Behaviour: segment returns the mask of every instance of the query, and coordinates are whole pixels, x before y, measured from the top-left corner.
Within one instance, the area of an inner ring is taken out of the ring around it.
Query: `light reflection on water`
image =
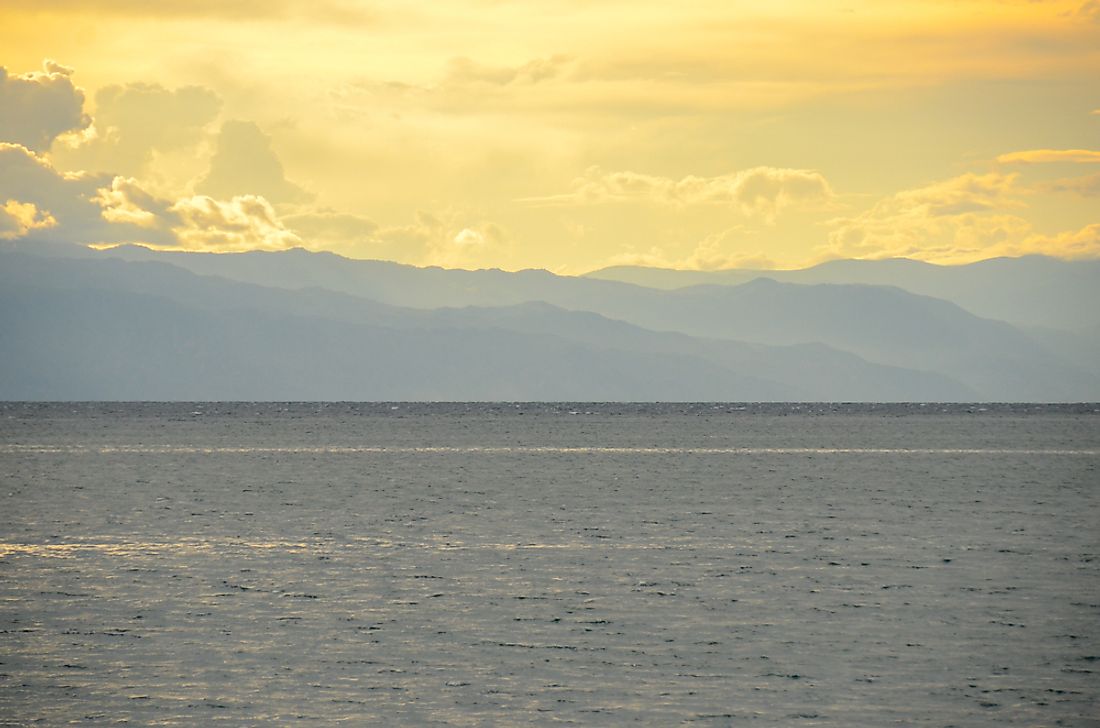
[[[236,539],[211,539],[151,542],[77,542],[43,543],[0,542],[0,558],[11,556],[30,556],[42,558],[73,558],[84,555],[129,557],[168,554],[176,555],[257,551],[309,552],[325,554],[340,550],[354,551],[365,547],[371,549],[416,549],[436,551],[453,551],[590,550],[611,551],[628,550],[633,551],[691,549],[699,548],[699,544],[689,545],[664,542],[629,542],[623,543],[563,542],[483,543],[419,541],[413,542],[353,538],[351,543],[280,541],[244,541]],[[709,550],[726,550],[744,547],[744,543],[708,543],[703,546]]]
[[[601,454],[744,455],[964,455],[987,456],[1005,455],[1066,456],[1100,456],[1100,449],[972,448],[904,448],[810,447],[612,447],[562,446],[401,446],[231,447],[227,446],[205,447],[167,445],[157,446],[101,446],[0,444],[0,453],[7,454],[324,454],[332,455],[349,454],[587,454]]]

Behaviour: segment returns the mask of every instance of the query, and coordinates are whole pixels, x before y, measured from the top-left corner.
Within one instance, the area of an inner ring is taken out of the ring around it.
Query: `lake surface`
[[[826,725],[1100,725],[1100,414],[1095,406],[316,404],[0,404],[0,725],[125,722],[162,725],[327,723],[398,725],[573,724]]]

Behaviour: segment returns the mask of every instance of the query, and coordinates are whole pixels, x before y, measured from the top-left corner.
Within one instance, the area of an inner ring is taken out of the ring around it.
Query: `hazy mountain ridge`
[[[163,263],[130,263],[108,259],[63,261],[0,253],[0,339],[9,353],[0,369],[0,396],[9,399],[332,399],[819,400],[823,399],[932,400],[971,399],[975,393],[943,376],[874,365],[826,347],[775,348],[693,340],[686,336],[657,334],[588,313],[569,312],[546,305],[430,312],[400,309],[321,289],[286,291],[196,275]]]
[[[996,258],[958,266],[942,266],[909,259],[861,260],[836,260],[799,270],[756,270],[736,269],[712,271],[696,271],[626,266],[609,267],[588,273],[586,277],[670,290],[699,285],[738,285],[762,276],[783,282],[810,284],[818,283],[888,285],[953,302],[977,315],[1019,324],[1075,331],[1100,326],[1100,260],[1067,261],[1035,255],[1018,258]]]
[[[12,354],[6,358],[0,388],[5,399],[238,400],[440,400],[637,399],[652,391],[667,399],[699,399],[711,394],[737,400],[759,392],[768,398],[788,396],[792,390],[683,357],[655,356],[639,367],[628,357],[603,352],[598,356],[580,346],[522,335],[460,331],[424,333],[304,317],[280,316],[241,310],[218,314],[186,307],[170,300],[140,294],[39,289],[0,293],[5,310],[35,308],[36,314],[21,326],[5,316],[2,335]]]
[[[359,261],[298,250],[279,253],[210,254],[160,253],[141,248],[124,248],[74,259],[6,254],[0,272],[4,290],[33,298],[35,289],[106,292],[157,298],[165,316],[189,321],[189,335],[211,347],[236,345],[213,334],[204,338],[197,321],[224,333],[228,317],[261,317],[255,327],[275,335],[277,319],[297,342],[355,369],[337,349],[341,337],[375,342],[361,356],[450,358],[482,366],[464,342],[475,341],[527,373],[513,378],[498,372],[496,387],[474,386],[476,371],[460,375],[425,368],[421,362],[392,370],[454,384],[435,388],[426,380],[417,388],[368,368],[362,373],[390,383],[393,398],[643,399],[1006,400],[1066,401],[1100,399],[1100,376],[1088,360],[1090,349],[1061,333],[1026,333],[1005,323],[977,317],[951,303],[889,287],[861,285],[797,285],[759,278],[741,286],[713,285],[661,291],[627,283],[559,276],[543,271],[464,271],[419,268],[378,261]],[[301,332],[309,319],[348,329],[331,329],[328,343]],[[353,398],[374,398],[373,391],[333,376]],[[435,342],[434,354],[410,343],[415,335]],[[597,374],[613,363],[622,376]],[[323,360],[313,357],[310,366],[326,372]],[[309,368],[302,366],[296,376],[309,377]]]
[[[276,253],[212,254],[162,253],[128,247],[105,252],[111,256],[141,260],[168,260],[197,272],[254,282],[268,281],[291,289],[312,284],[401,306],[428,308],[442,306],[503,306],[540,301],[571,310],[590,311],[651,330],[780,345],[819,342],[880,364],[939,372],[973,389],[982,399],[1056,401],[1100,398],[1100,364],[1083,362],[1079,356],[1088,343],[1073,346],[1066,337],[1032,337],[1003,322],[979,317],[951,303],[897,288],[859,284],[799,285],[755,279],[747,285],[709,285],[669,290],[651,289],[631,283],[555,275],[546,271],[454,270],[419,268],[378,261],[348,260],[330,253],[314,254],[299,250]],[[876,269],[879,261],[836,261],[818,268],[868,270]],[[934,270],[938,267],[911,260],[882,261],[884,267],[899,270]],[[999,260],[978,268],[990,276],[1013,263]],[[1039,259],[1033,263],[1059,270],[1069,263]]]

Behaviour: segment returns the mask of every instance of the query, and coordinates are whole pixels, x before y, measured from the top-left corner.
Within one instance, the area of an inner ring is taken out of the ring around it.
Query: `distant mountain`
[[[799,285],[759,279],[740,286],[698,286],[671,292],[664,308],[646,312],[649,319],[633,318],[638,325],[660,329],[676,320],[679,330],[695,336],[715,336],[771,344],[786,344],[815,341],[857,354],[868,361],[939,372],[976,389],[985,399],[1055,401],[1079,399],[1092,400],[1100,397],[1099,362],[1090,368],[1076,366],[1066,357],[1007,323],[977,317],[946,301],[912,294],[894,287],[855,285]]]
[[[853,355],[820,346],[770,347],[655,333],[588,313],[567,311],[544,304],[434,311],[404,309],[317,288],[289,291],[197,275],[165,263],[127,263],[116,259],[68,260],[0,252],[0,399],[23,399],[654,400],[971,400],[977,393],[943,375],[870,364]]]
[[[836,260],[801,270],[779,271],[749,270],[691,271],[625,266],[606,268],[589,273],[586,277],[628,283],[669,290],[697,285],[738,285],[760,277],[767,277],[781,282],[885,285],[899,287],[911,292],[950,301],[977,315],[1027,326],[1038,326],[1073,331],[1100,326],[1100,260],[1068,261],[1041,256],[1028,256],[1019,258],[997,258],[964,265],[944,266],[906,259],[871,260]]]
[[[1044,327],[1029,327],[1024,330],[1028,335],[1051,351],[1057,351],[1069,361],[1086,371],[1096,371],[1100,366],[1100,325],[1089,328],[1080,329],[1073,333]]]
[[[609,300],[626,307],[636,304],[641,306],[653,299],[653,291],[636,285],[557,275],[541,269],[507,272],[497,269],[461,270],[432,267],[423,268],[386,261],[348,259],[332,253],[316,253],[298,249],[274,252],[259,251],[231,254],[193,253],[150,250],[140,246],[121,246],[101,252],[100,256],[132,261],[155,261],[169,263],[201,275],[214,275],[242,282],[294,290],[314,287],[351,294],[394,306],[426,309],[469,306],[494,307],[542,301],[573,310],[600,311]]]
[[[1100,362],[1087,363],[1078,355],[1087,344],[1073,342],[1076,337],[1031,336],[1008,324],[976,316],[957,305],[893,287],[849,284],[796,285],[763,279],[740,285],[710,285],[663,291],[623,282],[553,275],[546,271],[455,270],[420,268],[379,261],[349,260],[330,253],[311,253],[301,250],[231,254],[159,253],[129,246],[106,253],[122,259],[166,261],[199,273],[293,289],[316,286],[390,304],[422,308],[469,306],[493,307],[542,302],[573,311],[588,311],[651,330],[772,345],[823,344],[878,364],[938,373],[970,388],[980,399],[1054,401],[1100,399]],[[833,269],[876,270],[857,261],[841,261],[814,269],[819,276]],[[885,267],[898,270],[935,271],[937,267],[911,261],[885,261]],[[994,278],[1001,267],[1016,270],[1008,259],[974,269]],[[1061,262],[1040,258],[1030,263],[1061,270]],[[1038,273],[1033,288],[1049,285]],[[1070,296],[1086,297],[1066,283]]]
[[[394,305],[422,308],[475,305],[492,307],[540,300],[576,310],[605,311],[604,305],[611,297],[629,306],[652,299],[636,288],[676,289],[698,285],[739,285],[761,277],[783,282],[808,284],[827,283],[895,286],[916,294],[949,300],[976,315],[1021,325],[1059,329],[1073,333],[1100,326],[1100,261],[1066,261],[1040,256],[993,259],[963,266],[940,266],[904,259],[874,261],[840,260],[797,271],[728,270],[708,272],[629,267],[608,268],[579,277],[558,276],[543,270],[526,270],[512,273],[493,269],[471,271],[416,267],[392,262],[348,259],[331,253],[313,253],[299,249],[277,252],[252,252],[236,254],[157,252],[138,246],[122,246],[102,254],[129,260],[157,260],[169,262],[197,273],[292,289],[314,286],[345,292]]]

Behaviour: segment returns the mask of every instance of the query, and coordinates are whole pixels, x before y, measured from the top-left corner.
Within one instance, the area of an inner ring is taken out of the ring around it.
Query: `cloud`
[[[679,180],[627,171],[607,173],[597,167],[591,167],[582,178],[574,179],[572,192],[560,195],[526,198],[522,201],[540,205],[579,205],[637,201],[679,206],[708,204],[733,206],[746,215],[761,215],[770,219],[786,208],[794,206],[820,206],[831,200],[834,195],[828,182],[820,172],[813,170],[766,167],[758,167],[715,177],[687,176]]]
[[[271,204],[260,196],[244,195],[221,201],[202,195],[173,200],[151,194],[135,179],[105,174],[61,173],[42,157],[19,145],[0,144],[0,200],[8,200],[0,210],[0,234],[7,239],[23,238],[79,244],[104,245],[132,242],[159,248],[216,251],[234,251],[258,249],[282,249],[302,244],[301,238],[282,224]]]
[[[1065,162],[1074,163],[1100,163],[1100,151],[1080,149],[1055,150],[1051,149],[1036,149],[1013,152],[1000,155],[996,158],[997,162],[1005,164],[1024,164]]]
[[[1096,23],[1100,23],[1100,0],[1087,0],[1079,6],[1073,14],[1077,17],[1086,18]]]
[[[112,187],[112,176],[104,174],[63,173],[54,168],[47,160],[21,145],[0,143],[0,200],[13,200],[33,206],[41,220],[52,219],[55,225],[28,227],[24,235],[44,240],[80,244],[122,242],[141,240],[157,243],[169,243],[173,240],[169,235],[122,220],[111,220],[104,217],[100,190]]]
[[[0,208],[0,240],[11,240],[25,237],[31,231],[53,227],[57,225],[57,221],[47,212],[41,211],[32,203],[23,203],[16,200],[7,200]]]
[[[361,216],[328,209],[283,216],[282,223],[301,238],[305,247],[318,250],[330,250],[353,256],[360,255],[368,251],[375,241],[374,235],[379,226],[373,221]]]
[[[282,223],[271,204],[264,198],[252,195],[237,196],[227,200],[219,200],[203,195],[187,197],[175,201],[159,197],[144,190],[136,180],[116,176],[109,188],[100,189],[99,201],[103,208],[103,217],[111,222],[124,223],[150,231],[159,231],[170,235],[170,239],[152,245],[157,248],[220,252],[237,252],[249,250],[280,250],[301,245],[302,239]]]
[[[465,56],[454,57],[447,61],[437,79],[429,82],[361,78],[338,85],[327,93],[335,114],[348,120],[368,117],[382,109],[402,116],[471,114],[479,117],[489,115],[509,117],[523,116],[529,121],[545,111],[552,111],[560,124],[562,111],[582,100],[571,96],[575,80],[572,75],[578,64],[570,55],[554,54],[546,57],[537,57],[516,65],[488,65]]]
[[[262,197],[251,195],[236,196],[227,201],[219,201],[207,196],[198,195],[178,201],[168,209],[178,222],[172,229],[178,239],[178,246],[188,250],[201,250],[222,252],[254,250],[280,250],[302,245],[302,240],[294,233],[286,229],[270,203]]]
[[[485,236],[479,231],[469,228],[463,228],[453,237],[452,242],[456,245],[462,248],[475,247],[480,247],[484,245],[486,241]]]
[[[1021,198],[1030,191],[1072,191],[1083,196],[1100,195],[1100,175],[1057,180],[1028,189],[1016,185],[1017,176],[992,173],[987,175],[966,174],[923,187],[904,191],[880,201],[868,211],[854,217],[832,220],[827,244],[822,251],[826,257],[910,257],[935,263],[952,264],[967,263],[997,256],[1039,254],[1070,258],[1100,257],[1100,224],[1089,224],[1084,228],[1052,234],[1036,232],[1031,222],[1010,212],[1025,206]]]
[[[603,266],[631,265],[682,270],[695,270],[706,271],[736,268],[745,269],[775,269],[779,267],[777,261],[765,255],[752,253],[743,253],[736,251],[746,230],[739,226],[707,236],[686,256],[675,256],[658,247],[652,247],[646,252],[629,252],[615,255],[605,261]]]
[[[499,225],[490,222],[462,228],[450,239],[450,245],[438,246],[435,251],[437,255],[450,253],[467,254],[474,252],[483,252],[491,248],[504,244],[507,240],[507,234]]]
[[[923,187],[899,192],[891,201],[881,204],[880,210],[918,211],[930,217],[949,216],[999,208],[1014,208],[1023,206],[1017,197],[1019,192],[1014,185],[1018,176],[993,173],[983,175],[969,173]]]
[[[243,121],[228,121],[222,125],[209,172],[196,188],[199,193],[218,198],[229,198],[244,195],[254,195],[261,196],[274,203],[296,203],[308,201],[313,195],[287,180],[281,163],[272,148],[270,139],[255,123]]]
[[[83,129],[89,125],[91,119],[83,113],[84,94],[71,81],[72,70],[47,59],[44,63],[44,70],[13,76],[9,75],[5,67],[0,67],[0,142],[9,142],[21,145],[33,151],[40,152],[48,150],[54,139],[63,133]]]
[[[157,84],[135,83],[105,87],[97,92],[94,125],[84,134],[63,138],[53,151],[52,157],[59,166],[77,169],[89,169],[136,176],[146,168],[155,153],[190,147],[201,140],[205,127],[215,119],[221,107],[221,100],[216,93],[203,87],[189,86],[171,90]]]
[[[1049,192],[1070,192],[1085,197],[1100,197],[1100,172],[1092,175],[1060,179],[1038,185],[1037,190]]]
[[[910,257],[948,262],[964,258],[990,257],[990,251],[1025,240],[1032,230],[1030,223],[1020,217],[1004,212],[1022,206],[1015,184],[1016,176],[995,173],[980,175],[969,173],[923,187],[902,191],[877,203],[869,210],[857,216],[832,220],[826,251],[828,257]]]
[[[137,180],[119,176],[112,179],[110,186],[99,189],[96,200],[102,208],[101,217],[111,222],[128,224],[151,230],[169,230],[175,220],[171,212],[172,202],[157,197],[143,189]]]
[[[425,255],[434,242],[447,236],[447,228],[439,218],[426,211],[418,211],[412,224],[381,227],[371,241],[395,252],[394,257],[404,259],[419,258]]]
[[[1024,206],[1019,198],[1027,191],[1015,185],[1016,175],[991,174],[982,175],[967,174],[920,188],[903,191],[881,201],[861,215],[833,220],[824,257],[886,258],[907,257],[945,264],[957,264],[1001,256],[1042,254],[1066,258],[1100,258],[1100,224],[1091,224],[1079,229],[1051,235],[1037,232],[1029,221],[1007,211]],[[1098,180],[1083,177],[1095,187]]]
[[[511,250],[511,236],[502,226],[489,221],[473,222],[458,214],[449,212],[442,217],[423,210],[417,212],[414,220],[411,224],[382,227],[377,229],[360,251],[360,255],[365,254],[412,262],[422,265],[434,265],[448,267],[470,267],[498,261]]]
[[[518,66],[488,66],[477,63],[467,57],[452,58],[448,65],[448,71],[440,88],[445,88],[450,85],[462,85],[477,83],[503,86],[513,84],[534,84],[561,76],[572,60],[569,56],[560,54],[544,58],[537,58]]]
[[[1053,256],[1074,259],[1083,259],[1100,258],[1100,224],[1089,224],[1078,230],[1059,233],[1055,235],[1037,235],[1031,236],[1017,254],[1032,253],[1040,253]]]
[[[506,251],[510,243],[509,235],[505,229],[493,222],[481,222],[463,226],[451,235],[449,227],[446,232],[430,241],[424,259],[427,264],[449,267],[458,267],[477,264],[486,264],[492,260],[499,260],[501,254]]]
[[[757,253],[744,253],[737,250],[746,231],[740,226],[707,236],[699,243],[689,256],[677,263],[676,267],[697,270],[716,270],[732,268],[755,268],[770,269],[778,267],[776,261],[768,256]]]

